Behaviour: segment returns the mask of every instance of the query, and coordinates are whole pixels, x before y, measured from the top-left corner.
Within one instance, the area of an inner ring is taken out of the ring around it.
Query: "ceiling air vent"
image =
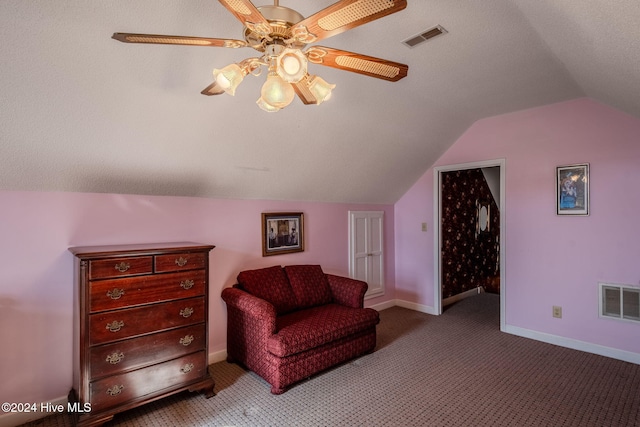
[[[426,30],[415,36],[409,38],[403,41],[402,43],[410,48],[412,48],[437,36],[447,33],[447,31],[441,26],[439,25],[432,28]]]

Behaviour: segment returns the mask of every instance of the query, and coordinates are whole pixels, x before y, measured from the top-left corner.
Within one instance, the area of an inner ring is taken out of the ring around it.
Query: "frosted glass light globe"
[[[280,53],[276,60],[276,73],[285,81],[289,83],[297,83],[307,75],[307,57],[298,49],[287,48]]]
[[[282,63],[285,72],[290,75],[293,75],[299,72],[301,65],[299,60],[294,55],[288,55],[283,58]]]
[[[216,82],[221,88],[226,90],[227,89],[231,86],[231,82],[221,73],[219,73],[216,78]]]
[[[270,105],[277,108],[283,108],[290,104],[295,96],[295,92],[292,86],[277,75],[271,73],[267,78],[261,90],[261,98]]]
[[[309,89],[314,96],[316,100],[318,105],[327,100],[331,98],[333,88],[337,85],[327,83],[325,80],[318,76],[311,76],[309,85]]]
[[[221,69],[214,69],[213,74],[217,85],[227,93],[231,95],[235,95],[235,90],[242,81],[244,77],[243,71],[239,65],[235,64],[231,64]]]
[[[267,112],[276,112],[280,110],[280,108],[275,107],[267,103],[264,99],[260,98],[255,103],[263,110]]]

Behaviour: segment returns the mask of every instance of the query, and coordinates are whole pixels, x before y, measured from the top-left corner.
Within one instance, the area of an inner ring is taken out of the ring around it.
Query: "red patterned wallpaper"
[[[498,262],[499,230],[499,211],[480,168],[442,173],[442,206],[442,299],[447,298],[480,286],[484,287],[487,292],[499,293],[499,266]],[[478,205],[488,205],[489,219],[487,230],[481,232],[478,228]]]

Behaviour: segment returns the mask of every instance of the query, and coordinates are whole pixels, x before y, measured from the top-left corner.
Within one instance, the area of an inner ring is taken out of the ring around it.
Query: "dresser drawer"
[[[102,344],[149,333],[204,322],[206,318],[204,297],[193,298],[138,307],[94,314],[89,315],[89,337],[90,345]]]
[[[204,295],[207,281],[204,270],[194,270],[185,272],[103,280],[90,282],[90,311],[95,312],[145,304]]]
[[[119,277],[141,274],[147,274],[152,272],[153,261],[153,257],[148,256],[142,257],[128,257],[97,260],[93,260],[89,262],[89,278],[92,279]]]
[[[111,375],[127,370],[135,369],[161,361],[172,359],[197,351],[206,350],[206,331],[205,324],[200,324],[169,331],[121,341],[115,343],[92,347],[90,357],[91,379]]]
[[[159,394],[177,386],[183,386],[188,383],[202,378],[207,372],[206,353],[203,351],[134,371],[109,377],[90,383],[90,398],[92,413],[153,393]]]
[[[198,269],[204,268],[207,254],[201,253],[192,253],[186,252],[184,253],[180,253],[164,255],[159,255],[155,257],[155,272],[165,272]]]

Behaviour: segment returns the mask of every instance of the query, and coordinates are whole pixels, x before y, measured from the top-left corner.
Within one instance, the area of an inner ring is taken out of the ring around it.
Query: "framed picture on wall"
[[[283,254],[304,251],[304,220],[303,213],[299,212],[280,212],[278,213],[262,213],[262,240],[263,256]]]
[[[556,167],[556,211],[557,215],[579,215],[584,216],[589,215],[589,201],[590,197],[589,190],[589,163],[585,164],[579,164]]]

